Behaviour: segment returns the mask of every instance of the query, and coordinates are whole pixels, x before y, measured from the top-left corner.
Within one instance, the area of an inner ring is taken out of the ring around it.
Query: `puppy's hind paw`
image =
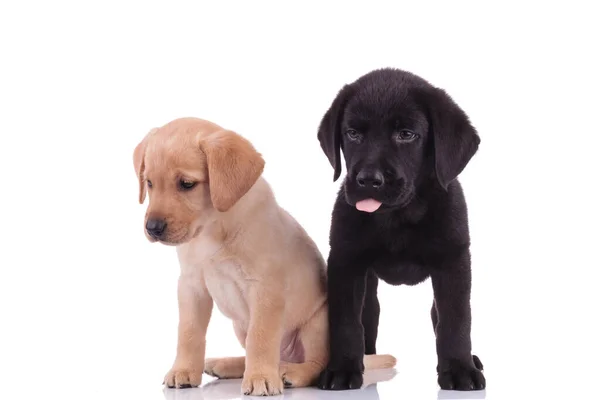
[[[211,376],[221,379],[238,379],[243,377],[245,365],[244,361],[244,357],[231,357],[227,358],[210,358],[205,360],[205,364],[204,373]]]
[[[473,356],[473,361],[475,366],[478,370],[483,371],[484,368],[482,363],[478,356],[474,355]]]
[[[285,388],[295,388],[312,386],[318,380],[320,369],[319,364],[307,363],[289,363],[286,367],[282,374],[282,378]]]

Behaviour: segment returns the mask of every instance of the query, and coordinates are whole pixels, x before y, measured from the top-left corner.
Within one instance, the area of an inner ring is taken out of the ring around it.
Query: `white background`
[[[413,288],[380,285],[382,311],[378,351],[392,353],[399,359],[395,378],[359,392],[342,394],[371,399],[438,398],[540,399],[553,392],[569,398],[598,398],[598,266],[599,99],[598,16],[589,2],[537,3],[444,3],[352,2],[219,2],[219,7],[200,2],[2,2],[0,6],[0,238],[0,354],[1,398],[122,399],[213,399],[239,396],[239,380],[184,392],[162,391],[161,383],[174,358],[177,320],[176,289],[178,266],[174,248],[148,244],[143,233],[144,206],[137,204],[137,184],[132,163],[132,150],[149,129],[182,116],[198,116],[235,130],[252,141],[266,159],[265,175],[282,205],[301,222],[326,256],[331,208],[340,182],[332,183],[333,171],[317,143],[317,126],[340,87],[374,68],[390,66],[409,70],[446,89],[467,112],[483,138],[480,150],[460,177],[468,202],[473,254],[473,347],[484,363],[488,387],[485,392],[466,394],[437,391],[435,344],[429,318],[432,292],[429,282]],[[209,329],[207,356],[243,355],[228,321],[215,310]],[[333,392],[286,391],[288,398],[340,397]]]

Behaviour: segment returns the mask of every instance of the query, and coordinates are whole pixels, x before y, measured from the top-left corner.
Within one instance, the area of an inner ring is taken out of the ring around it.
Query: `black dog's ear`
[[[435,88],[431,96],[427,96],[429,105],[431,129],[433,136],[435,164],[435,172],[440,185],[445,189],[461,173],[478,149],[480,142],[480,138],[476,130],[472,125],[467,115],[443,89]]]
[[[328,158],[334,170],[334,182],[339,178],[341,171],[341,161],[340,157],[341,139],[341,123],[345,106],[352,93],[352,89],[350,85],[345,85],[338,93],[330,107],[321,120],[318,132],[318,137],[322,150]]]

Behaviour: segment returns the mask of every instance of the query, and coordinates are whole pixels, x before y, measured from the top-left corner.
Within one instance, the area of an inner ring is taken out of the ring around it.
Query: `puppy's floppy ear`
[[[221,212],[229,210],[240,198],[244,196],[255,183],[263,172],[265,163],[260,153],[258,153],[249,141],[231,130],[222,130],[200,139],[200,146],[207,158],[210,196],[214,207]]]
[[[341,139],[341,124],[344,110],[347,103],[353,92],[351,85],[345,85],[338,93],[330,107],[321,120],[318,131],[318,137],[322,150],[328,158],[334,170],[334,182],[339,178],[341,171],[341,161],[340,157]]]
[[[449,184],[461,173],[478,149],[480,142],[480,138],[476,130],[472,125],[467,115],[444,90],[435,87],[432,92],[427,98],[431,128],[433,135],[435,166],[435,170],[438,181],[443,188],[447,189]]]
[[[135,147],[133,155],[133,159],[134,167],[139,183],[139,203],[142,204],[144,203],[146,195],[146,183],[144,177],[144,171],[145,167],[144,162],[145,155],[149,137],[156,132],[159,128],[154,128],[149,131],[139,144]]]

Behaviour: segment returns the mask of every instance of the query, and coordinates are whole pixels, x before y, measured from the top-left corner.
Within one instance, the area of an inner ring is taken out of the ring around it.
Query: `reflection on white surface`
[[[377,388],[377,383],[389,381],[397,374],[395,369],[367,371],[364,377],[364,383],[362,388],[358,390],[336,391],[326,391],[315,388],[308,388],[286,389],[283,395],[273,397],[299,400],[332,399],[355,399],[376,400],[380,400]],[[252,397],[241,395],[241,379],[222,380],[216,379],[205,384],[198,388],[184,389],[173,389],[165,388],[163,392],[166,400],[231,400]]]
[[[439,390],[438,395],[438,399],[486,399],[486,390],[470,391],[457,391]]]

